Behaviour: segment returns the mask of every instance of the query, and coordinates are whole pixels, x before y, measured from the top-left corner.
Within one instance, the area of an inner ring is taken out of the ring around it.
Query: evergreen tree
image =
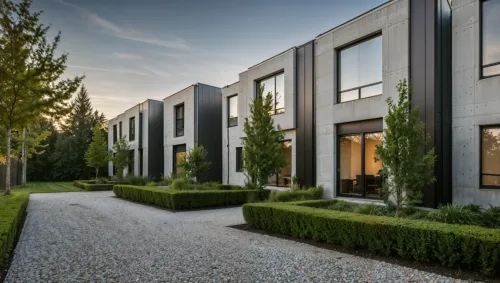
[[[10,0],[0,0],[0,125],[6,132],[6,186],[5,195],[10,194],[11,184],[10,180],[11,148],[12,130],[29,126],[34,120],[42,115],[64,115],[68,107],[67,101],[77,89],[83,77],[76,77],[72,79],[62,79],[61,77],[66,68],[67,53],[55,58],[55,52],[60,41],[60,32],[50,44],[46,38],[49,28],[39,23],[40,12],[31,13],[30,9],[32,0],[23,0],[14,2]]]
[[[129,159],[129,155],[130,147],[127,141],[125,136],[123,136],[114,144],[112,148],[112,152],[110,152],[110,160],[113,164],[116,170],[116,175],[118,179],[122,179],[123,177],[123,173],[124,169],[128,166],[130,161]]]
[[[39,123],[39,127],[40,131],[47,131],[51,133],[46,140],[42,141],[41,145],[43,145],[44,153],[39,155],[34,155],[28,163],[27,166],[27,180],[45,181],[49,181],[53,179],[53,164],[51,161],[51,157],[54,152],[56,143],[60,134],[54,125],[54,123],[51,119],[41,118]]]
[[[49,160],[52,166],[51,177],[53,180],[64,181],[68,181],[73,180],[80,179],[83,173],[81,168],[74,165],[80,162],[79,157],[77,150],[77,144],[76,137],[63,134],[59,134],[57,138],[52,155],[50,155]]]
[[[419,118],[419,109],[411,109],[411,101],[409,100],[411,89],[406,80],[399,81],[397,88],[400,96],[396,105],[390,97],[387,100],[389,112],[385,119],[387,127],[384,131],[384,141],[383,145],[377,145],[376,149],[376,153],[379,157],[374,159],[383,163],[383,174],[385,177],[383,188],[385,201],[395,204],[397,218],[402,206],[419,204],[423,196],[422,190],[425,185],[435,181],[433,170],[436,158],[433,148],[423,155],[422,151],[426,144],[426,138],[425,127],[423,123]]]
[[[204,147],[200,145],[195,145],[193,149],[190,149],[187,153],[185,158],[180,161],[179,167],[182,168],[187,178],[191,179],[195,178],[198,182],[202,174],[208,170],[211,164],[211,162],[206,161],[206,157],[208,153]]]
[[[92,168],[95,168],[96,172],[96,179],[98,178],[99,168],[106,165],[109,159],[108,155],[107,146],[103,135],[98,125],[95,125],[93,129],[93,134],[92,141],[86,153],[85,158],[87,165]]]
[[[261,87],[259,94],[253,101],[252,105],[250,105],[250,116],[245,118],[244,127],[244,132],[247,137],[242,140],[243,148],[244,172],[252,185],[259,189],[263,189],[267,183],[270,176],[277,174],[282,167],[286,165],[282,148],[282,146],[279,142],[284,139],[284,134],[280,126],[275,127],[273,118],[270,113],[273,108],[273,100],[270,92],[264,97],[263,90],[265,88]]]

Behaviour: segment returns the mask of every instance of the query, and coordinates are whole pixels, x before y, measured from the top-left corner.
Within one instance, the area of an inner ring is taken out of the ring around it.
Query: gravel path
[[[225,227],[243,222],[241,208],[233,208],[175,213],[118,199],[110,192],[86,192],[82,193],[31,194],[27,218],[6,282],[455,282],[456,280],[412,269],[323,249],[300,243]]]

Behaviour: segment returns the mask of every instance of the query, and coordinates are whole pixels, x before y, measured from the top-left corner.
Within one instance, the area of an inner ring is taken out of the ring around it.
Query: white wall
[[[317,185],[321,185],[325,188],[324,196],[330,198],[336,196],[336,150],[337,146],[336,124],[385,117],[387,113],[387,108],[385,100],[389,97],[397,97],[396,85],[400,79],[408,78],[409,70],[409,6],[408,0],[400,0],[388,3],[369,13],[353,21],[340,26],[316,39],[315,46],[315,104],[317,171]],[[337,48],[378,32],[382,32],[383,52],[383,95],[348,102],[336,103],[337,90],[336,79],[337,75],[336,62]]]

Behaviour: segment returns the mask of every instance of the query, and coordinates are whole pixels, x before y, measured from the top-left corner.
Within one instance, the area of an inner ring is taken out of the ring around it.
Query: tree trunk
[[[26,143],[26,128],[23,128],[23,132],[22,149],[22,177],[21,184],[23,187],[26,186],[27,172],[27,162]]]
[[[98,175],[99,167],[96,167],[96,179],[98,179]]]
[[[5,195],[10,195],[11,191],[11,157],[10,153],[11,149],[11,139],[12,131],[9,127],[7,130],[7,139],[6,158],[6,174],[5,191]]]

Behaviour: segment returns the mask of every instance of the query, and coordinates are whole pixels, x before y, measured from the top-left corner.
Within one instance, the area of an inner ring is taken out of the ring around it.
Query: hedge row
[[[9,258],[10,252],[14,249],[13,245],[17,234],[22,227],[29,198],[29,193],[15,193],[11,196],[8,196],[0,199],[0,268],[4,268]]]
[[[96,184],[96,180],[77,180],[73,182],[73,185],[76,187],[81,188],[79,189],[84,189],[83,185],[86,184]]]
[[[315,188],[317,187],[312,187],[306,190],[288,191],[274,191],[271,193],[270,202],[282,202],[297,201],[312,200],[321,199],[323,191],[321,187]]]
[[[265,203],[247,204],[242,207],[245,220],[251,227],[296,237],[312,239],[346,247],[367,249],[373,252],[386,255],[398,255],[407,259],[425,262],[436,262],[446,267],[465,267],[479,271],[486,275],[500,275],[500,230],[484,228],[475,226],[448,224],[435,222],[368,215],[330,210],[307,206],[323,206],[327,202],[320,200],[291,203]]]
[[[83,183],[82,186],[84,190],[89,191],[109,191],[113,189],[114,185],[115,184],[95,184]]]
[[[213,190],[191,191],[178,191],[166,189],[159,189],[151,187],[145,187],[126,185],[115,185],[113,191],[117,197],[129,200],[158,206],[174,210],[180,210],[212,207],[223,206],[240,205],[251,201],[268,199],[270,191],[266,190],[259,191],[257,190]]]

